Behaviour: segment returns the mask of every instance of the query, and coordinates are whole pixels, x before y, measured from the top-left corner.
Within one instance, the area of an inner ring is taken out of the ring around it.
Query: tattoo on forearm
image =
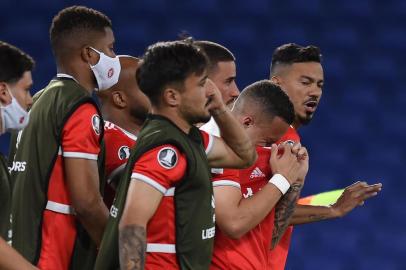
[[[320,214],[318,215],[316,214],[312,214],[308,216],[309,222],[312,222],[321,221],[329,218],[328,217],[327,215]]]
[[[301,184],[293,184],[288,191],[277,204],[275,210],[275,217],[273,233],[272,238],[272,249],[277,245],[284,233],[289,224],[295,208],[296,203],[299,197],[302,186]]]
[[[145,258],[146,246],[146,231],[144,227],[136,225],[128,225],[123,228],[119,230],[119,256],[121,269],[130,270],[140,270],[144,269]]]

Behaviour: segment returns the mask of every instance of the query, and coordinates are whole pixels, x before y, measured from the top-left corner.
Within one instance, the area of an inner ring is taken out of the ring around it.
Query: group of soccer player
[[[284,269],[294,225],[342,217],[378,193],[383,185],[357,182],[346,188],[333,204],[326,206],[303,205],[297,203],[309,168],[309,156],[306,148],[301,145],[297,130],[310,122],[320,101],[324,80],[320,49],[314,46],[304,47],[291,43],[276,48],[273,54],[269,78],[251,84],[240,92],[236,84],[236,60],[230,50],[215,42],[189,39],[156,43],[148,47],[141,58],[116,55],[114,51],[114,35],[110,18],[98,11],[80,5],[62,9],[53,19],[49,36],[58,72],[47,86],[31,97],[33,59],[19,49],[5,42],[0,42],[0,132],[19,131],[13,135],[8,164],[2,157],[0,226],[2,238],[12,244],[12,248],[0,241],[0,269],[107,269]]]

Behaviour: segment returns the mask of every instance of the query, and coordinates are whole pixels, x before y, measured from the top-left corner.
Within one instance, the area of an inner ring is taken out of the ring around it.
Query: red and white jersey
[[[269,249],[271,243],[274,220],[274,210],[272,210],[264,220],[254,228],[238,240],[232,239],[223,234],[220,229],[217,230],[215,238],[215,244],[212,264],[210,269],[214,270],[221,269],[266,269],[268,263]],[[223,174],[218,171],[218,174],[213,174],[213,187],[220,186],[231,186],[240,187],[243,197],[247,198],[253,195],[266,185],[271,177],[272,173],[269,162],[271,152],[269,148],[257,147],[258,158],[256,163],[249,168],[241,170],[224,169]]]
[[[145,265],[145,270],[158,269],[179,269],[176,257],[176,252],[175,245],[176,241],[175,228],[175,211],[174,200],[175,186],[183,177],[186,171],[187,165],[187,160],[184,154],[176,147],[169,144],[165,144],[152,149],[143,154],[137,161],[134,166],[131,178],[149,184],[164,195],[155,213],[148,223],[147,228],[147,253]],[[201,131],[201,132],[206,153],[209,153],[213,145],[213,136]]]
[[[87,103],[78,107],[74,113],[69,118],[65,124],[62,131],[61,146],[54,166],[51,173],[47,194],[48,200],[46,207],[43,213],[42,236],[40,256],[38,266],[41,270],[48,269],[58,269],[65,270],[69,269],[70,262],[76,235],[76,219],[73,211],[65,177],[64,158],[77,158],[97,161],[100,148],[99,137],[101,133],[101,119],[94,105]]]
[[[293,226],[289,226],[286,230],[284,234],[276,247],[272,250],[270,250],[270,254],[269,267],[266,269],[275,270],[281,270],[285,269],[286,260],[288,255],[289,248],[293,231]],[[282,138],[277,143],[281,143],[286,141],[295,143],[300,142],[300,137],[296,130],[291,126]]]
[[[105,188],[104,197],[104,201],[109,209],[112,204],[113,200],[115,196],[115,188],[118,183],[111,183],[112,179],[124,170],[125,166],[130,155],[130,150],[136,143],[137,137],[133,134],[125,130],[111,122],[105,120],[104,129],[105,159],[105,175],[107,179],[107,184]]]

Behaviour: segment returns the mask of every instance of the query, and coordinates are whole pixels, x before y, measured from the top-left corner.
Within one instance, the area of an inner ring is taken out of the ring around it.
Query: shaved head
[[[150,109],[150,104],[149,100],[144,93],[140,90],[136,81],[136,74],[139,64],[139,59],[131,56],[120,56],[121,70],[118,83],[109,89],[104,91],[96,92],[101,101],[103,114],[108,114],[104,117],[110,118],[118,112],[121,114],[125,114],[123,118],[127,116],[140,123],[144,121]],[[116,123],[113,119],[109,119],[113,122]]]

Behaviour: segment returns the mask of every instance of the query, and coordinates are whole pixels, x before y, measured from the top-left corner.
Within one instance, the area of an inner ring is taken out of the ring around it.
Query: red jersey
[[[169,144],[159,146],[148,151],[141,156],[134,165],[133,172],[131,178],[145,183],[153,187],[164,195],[155,213],[148,223],[147,228],[147,250],[145,266],[145,270],[158,269],[180,269],[177,262],[175,245],[176,241],[175,228],[175,211],[174,200],[175,186],[183,177],[186,171],[187,163],[185,155],[178,150],[175,146]],[[206,154],[209,153],[213,145],[213,137],[205,132],[201,131]]]
[[[210,269],[239,269],[243,270],[250,269],[266,269],[268,264],[269,250],[271,243],[274,221],[274,210],[272,210],[264,220],[238,240],[229,238],[220,231],[222,230],[217,230],[215,238],[215,243],[212,264]],[[271,177],[272,173],[269,162],[271,152],[269,148],[257,147],[258,158],[255,164],[249,168],[242,170],[225,169],[224,172],[218,169],[212,170],[213,176],[213,187],[220,186],[234,186],[241,189],[242,195],[247,198],[253,195],[266,185]]]
[[[280,240],[277,246],[272,250],[270,250],[270,256],[269,265],[268,269],[275,270],[281,270],[285,269],[286,260],[288,255],[289,248],[293,231],[293,226],[289,226]],[[300,141],[299,135],[295,129],[291,126],[282,138],[277,143],[281,143],[286,141],[295,143]]]
[[[71,258],[76,236],[76,220],[71,203],[64,172],[64,158],[74,158],[87,159],[97,161],[100,149],[99,138],[101,131],[100,122],[100,117],[96,109],[93,104],[87,103],[78,107],[74,113],[69,118],[65,124],[62,131],[61,146],[59,150],[57,159],[51,173],[47,194],[48,200],[46,207],[43,213],[42,234],[41,249],[38,267],[43,270],[47,269],[52,270],[56,269],[65,270],[69,269]]]
[[[105,188],[104,197],[103,199],[109,209],[111,207],[113,200],[115,196],[115,187],[119,184],[110,182],[119,174],[124,170],[127,161],[130,155],[130,150],[136,143],[137,137],[133,134],[125,130],[111,122],[105,120],[104,129],[105,155],[105,175],[107,179],[107,184]]]

